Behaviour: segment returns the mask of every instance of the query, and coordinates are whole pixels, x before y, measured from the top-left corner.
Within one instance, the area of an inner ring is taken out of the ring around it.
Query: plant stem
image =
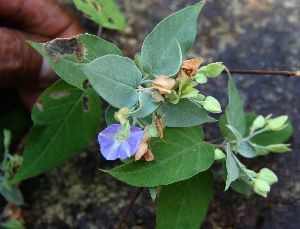
[[[138,187],[138,188],[134,194],[134,195],[129,204],[125,210],[125,211],[121,219],[118,224],[117,229],[121,229],[122,225],[126,218],[129,212],[133,206],[136,200],[142,191],[143,189],[143,187]]]
[[[294,75],[296,76],[300,76],[300,71],[293,72],[291,71],[273,71],[257,70],[236,70],[230,69],[229,72],[231,73],[248,74],[257,74],[274,75],[280,75],[289,77]],[[226,70],[223,70],[223,73],[226,73]]]

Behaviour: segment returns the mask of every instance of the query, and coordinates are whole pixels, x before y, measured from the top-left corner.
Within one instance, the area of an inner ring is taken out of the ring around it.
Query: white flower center
[[[126,139],[123,133],[119,133],[118,135],[117,133],[115,140],[117,144],[122,144]]]

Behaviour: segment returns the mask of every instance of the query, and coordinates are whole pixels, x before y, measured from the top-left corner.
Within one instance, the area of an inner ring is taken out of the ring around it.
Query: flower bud
[[[220,149],[216,148],[215,151],[215,158],[213,159],[217,160],[221,160],[226,158],[226,156]]]
[[[148,134],[152,137],[159,137],[159,135],[157,129],[155,125],[151,125],[147,130]]]
[[[196,75],[195,74],[194,78],[198,83],[203,84],[207,82],[207,77],[205,73],[201,72],[198,71]]]
[[[263,127],[264,127],[265,123],[265,120],[263,116],[262,115],[258,115],[260,116],[257,116],[255,120],[254,120],[252,124],[251,129],[259,129]]]
[[[291,151],[291,149],[287,147],[291,145],[289,144],[271,144],[273,145],[268,145],[267,148],[268,150],[273,152],[276,153],[281,153],[289,151]]]
[[[215,62],[217,63],[213,63],[206,66],[205,72],[207,77],[213,78],[219,76],[225,68],[226,67],[222,65],[222,62]]]
[[[222,111],[221,108],[220,104],[219,103],[214,97],[210,96],[208,96],[205,101],[200,101],[199,104],[205,109],[210,112],[215,113],[220,113]]]
[[[288,124],[284,125],[284,124],[288,118],[288,116],[287,115],[283,115],[276,118],[272,119],[271,118],[268,122],[268,123],[266,127],[265,126],[266,130],[274,131],[278,131],[284,129],[287,125]]]
[[[114,114],[114,118],[119,122],[120,122],[121,125],[123,125],[127,122],[128,116],[129,115],[125,115],[130,111],[129,108],[123,108],[121,109],[117,112]]]
[[[252,170],[250,170],[246,169],[247,173],[254,178],[258,177],[257,176],[257,173]]]
[[[278,179],[275,173],[269,169],[268,168],[264,168],[262,169],[261,169],[259,173],[257,175],[257,179],[263,180],[267,182],[270,186],[271,185],[275,183],[278,182]]]
[[[255,193],[264,197],[267,197],[267,194],[270,190],[270,186],[266,181],[257,179],[253,179],[254,185],[253,190]]]
[[[192,90],[192,87],[189,85],[187,85],[183,87],[182,91],[187,94],[188,92],[189,94]]]

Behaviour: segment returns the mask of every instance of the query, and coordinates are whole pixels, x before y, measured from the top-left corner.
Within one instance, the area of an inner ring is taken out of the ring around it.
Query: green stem
[[[246,170],[246,167],[240,162],[234,153],[232,154],[234,159],[242,171],[249,177],[252,182],[253,178]]]

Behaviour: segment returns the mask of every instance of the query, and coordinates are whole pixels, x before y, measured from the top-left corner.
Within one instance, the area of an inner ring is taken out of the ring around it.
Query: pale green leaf
[[[13,202],[18,206],[23,205],[24,203],[23,195],[22,194],[18,187],[15,185],[14,184],[10,185],[11,189],[12,190],[9,190],[2,185],[2,182],[0,185],[0,192],[3,197],[4,197],[7,202]]]
[[[228,91],[229,103],[226,109],[226,114],[228,122],[228,124],[236,129],[242,136],[245,134],[246,130],[246,122],[243,107],[242,102],[239,96],[238,91],[233,80],[231,76],[229,74],[228,87]]]
[[[113,0],[74,0],[74,3],[78,10],[80,10],[85,13],[89,19],[94,21],[100,25],[98,26],[102,26],[110,29],[123,30],[126,28],[125,19],[124,15],[118,10],[118,6],[116,4]]]
[[[19,170],[11,182],[17,182],[42,173],[47,171],[61,164],[69,159],[74,155],[85,147],[92,139],[101,123],[101,106],[99,97],[93,89],[89,87],[85,92],[61,80],[60,80],[44,92],[38,100],[32,111],[32,117],[34,124],[28,135],[23,155],[24,157],[23,162]]]
[[[204,135],[202,128],[198,126],[182,128],[164,128],[164,136],[163,140],[156,138],[151,138],[150,143],[150,149],[154,156],[154,160],[149,162],[142,160],[125,164],[108,171],[106,171],[118,179],[131,185],[145,187],[151,187],[173,183],[178,181],[190,178],[200,172],[207,170],[212,164],[214,160],[214,147],[207,143],[202,142]]]
[[[166,186],[162,186],[161,190],[159,194],[157,209],[157,229],[165,229],[169,228],[176,229],[199,229],[201,224],[205,217],[212,194],[213,178],[212,172],[209,169],[208,171],[202,172],[189,179],[177,182]]]
[[[230,188],[231,188],[237,192],[244,195],[250,196],[252,189],[252,187],[245,181],[241,179],[238,179],[234,181],[230,184]]]
[[[133,116],[137,118],[142,118],[147,116],[151,114],[160,104],[152,101],[152,93],[146,90],[142,92],[139,97],[139,106],[137,110],[127,113],[127,115]]]
[[[96,36],[88,34],[80,34],[80,35],[70,38],[63,39],[59,38],[47,43],[38,43],[31,41],[27,42],[40,53],[48,62],[52,67],[55,72],[63,79],[70,84],[83,90],[83,83],[87,78],[83,72],[79,68],[78,63],[87,63],[99,57],[110,54],[122,55],[121,51],[114,45]],[[74,53],[80,44],[81,48],[81,54],[84,54],[84,58],[80,61],[74,57],[77,55]]]
[[[176,65],[168,62],[170,58],[170,54],[174,55],[176,50],[175,39],[179,42],[180,48],[182,56],[182,60],[185,60],[186,56],[186,52],[191,48],[194,42],[197,30],[197,19],[200,12],[205,2],[206,1],[202,1],[197,4],[193,6],[188,7],[177,12],[169,16],[159,23],[151,33],[147,37],[144,42],[141,53],[142,53],[142,59],[145,72],[156,75],[173,75],[176,69]],[[178,60],[178,56],[174,56],[176,64]],[[165,68],[161,65],[166,64],[168,65]],[[160,70],[157,70],[158,65]],[[172,67],[172,72],[170,67],[170,66]]]
[[[257,153],[249,143],[245,142],[241,142],[238,152],[238,153],[244,157],[249,158],[253,158],[257,156],[259,156],[259,154],[257,154]]]
[[[138,68],[133,61],[128,58],[115,55],[106,55],[106,56],[98,58],[90,63],[88,64],[81,65],[80,68],[87,76],[91,85],[100,96],[113,106],[117,108],[125,108],[123,107],[131,108],[138,100],[138,94],[136,88],[141,84],[142,75]]]
[[[232,151],[231,143],[228,142],[227,144],[227,148],[226,150],[227,154],[226,163],[227,174],[226,183],[225,191],[229,188],[230,184],[237,179],[238,179],[240,170],[238,165],[234,158],[234,155]]]
[[[167,103],[161,107],[158,111],[158,113],[162,115],[163,119],[163,122],[164,126],[175,127],[186,127],[198,125],[207,122],[212,122],[216,121],[216,120],[208,116],[203,108],[196,103],[193,102],[188,99],[180,99],[179,103],[175,104],[171,103],[172,102]]]
[[[229,128],[232,133],[234,137],[236,142],[235,143],[235,151],[237,152],[239,150],[239,146],[240,146],[242,140],[242,136],[233,126],[227,125],[226,124],[227,128]]]

